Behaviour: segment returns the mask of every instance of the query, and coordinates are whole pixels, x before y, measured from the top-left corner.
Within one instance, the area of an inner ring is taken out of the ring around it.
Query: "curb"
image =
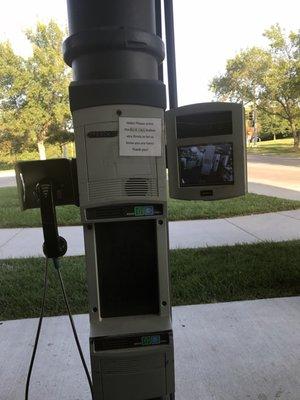
[[[15,170],[11,169],[13,170],[8,170],[0,171],[0,178],[3,177],[15,177]]]

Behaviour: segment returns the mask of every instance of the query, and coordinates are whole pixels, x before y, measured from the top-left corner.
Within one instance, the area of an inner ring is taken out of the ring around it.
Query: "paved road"
[[[284,197],[300,200],[300,159],[290,159],[282,157],[258,156],[253,156],[248,157],[248,179],[250,184],[253,183],[261,185],[267,185],[268,193],[261,193],[270,195],[270,193],[273,186],[275,189],[274,196],[280,197]],[[294,192],[294,196],[290,197],[286,191],[290,191]],[[281,196],[278,188],[284,189]],[[255,193],[255,187],[252,186],[252,189]],[[251,184],[249,189],[251,190]]]
[[[299,167],[300,169],[300,158],[293,158],[277,156],[265,155],[258,155],[248,154],[247,159],[248,159],[248,163],[263,163],[276,165],[291,166]]]

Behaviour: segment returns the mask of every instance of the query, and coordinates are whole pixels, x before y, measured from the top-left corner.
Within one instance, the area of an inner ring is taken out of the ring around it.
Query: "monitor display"
[[[193,145],[178,147],[179,178],[181,187],[218,185],[230,185],[234,184],[233,151],[233,143],[223,143],[217,144],[213,144]]]
[[[232,135],[233,131],[232,118],[232,111],[213,111],[208,112],[204,112],[184,115],[180,115],[176,117],[177,134],[177,138],[181,139],[203,137],[227,135]]]

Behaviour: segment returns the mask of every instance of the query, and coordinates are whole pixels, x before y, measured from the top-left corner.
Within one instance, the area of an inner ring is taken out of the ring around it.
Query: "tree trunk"
[[[62,149],[62,157],[64,158],[68,158],[68,147],[66,143],[65,143],[61,145]]]
[[[300,143],[300,131],[297,131],[296,126],[293,120],[289,121],[289,122],[293,136],[294,140],[294,149],[297,150],[299,149]]]
[[[75,152],[75,144],[73,141],[71,145],[72,158],[76,157]]]
[[[297,132],[293,133],[294,137],[294,148],[298,150],[300,147],[300,131],[295,131]]]
[[[46,155],[45,146],[43,141],[39,141],[38,144],[37,142],[38,148],[40,160],[46,160]]]
[[[273,140],[276,141],[277,137],[276,136],[276,132],[274,132],[273,135]]]
[[[294,145],[294,147],[295,149],[299,149],[300,145],[300,131],[297,131],[295,128],[293,131]]]

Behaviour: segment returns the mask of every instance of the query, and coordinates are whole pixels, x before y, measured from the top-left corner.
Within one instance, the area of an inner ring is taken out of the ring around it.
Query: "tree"
[[[266,50],[255,47],[243,51],[233,59],[227,61],[226,71],[225,74],[214,78],[209,86],[215,93],[217,98],[222,100],[239,101],[246,104],[250,103],[261,112],[272,115],[288,124],[294,138],[294,147],[299,149],[300,143],[300,33],[291,32],[287,37],[279,25],[275,25],[265,31],[264,36],[269,40],[269,46]]]
[[[30,30],[26,32],[27,39],[31,42],[33,49],[33,55],[27,59],[15,55],[10,45],[6,43],[0,45],[0,110],[1,122],[0,127],[1,133],[7,132],[13,137],[22,138],[23,145],[30,146],[37,146],[41,160],[46,158],[44,141],[51,141],[55,135],[57,141],[65,141],[72,136],[68,97],[68,88],[70,80],[70,73],[64,63],[61,52],[63,32],[53,20],[47,25],[39,22],[35,30]],[[12,60],[9,64],[7,59]]]
[[[0,125],[1,149],[4,142],[5,143],[10,143],[12,149],[17,151],[21,148],[24,141],[24,130],[23,125],[21,122],[21,112],[26,100],[26,86],[30,78],[26,66],[25,60],[15,54],[9,42],[0,43]]]
[[[290,137],[291,134],[288,122],[274,114],[266,113],[261,111],[258,116],[259,120],[259,136],[264,140],[275,140],[279,137]]]

